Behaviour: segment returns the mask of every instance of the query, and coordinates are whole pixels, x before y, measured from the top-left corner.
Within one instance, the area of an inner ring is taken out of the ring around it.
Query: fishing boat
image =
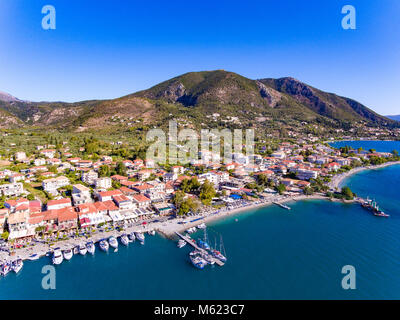
[[[77,246],[73,248],[73,254],[75,255],[79,254],[79,247]]]
[[[52,260],[53,264],[57,265],[61,264],[63,260],[63,256],[61,250],[57,249],[55,251],[54,249]]]
[[[118,243],[117,239],[113,236],[112,236],[110,237],[109,237],[108,241],[111,247],[113,247],[115,249],[119,248],[118,247]]]
[[[106,252],[108,251],[109,247],[109,245],[107,241],[105,240],[101,240],[99,243],[99,245],[100,249]]]
[[[5,262],[1,267],[1,273],[4,277],[5,276],[9,273],[11,269],[10,264],[9,262]]]
[[[64,259],[69,260],[72,258],[73,254],[73,253],[72,249],[67,249],[63,251],[63,255]]]
[[[23,262],[22,259],[17,259],[17,260],[12,262],[11,265],[11,269],[16,273],[17,273],[21,270],[23,266]]]
[[[79,254],[82,255],[86,255],[87,251],[87,249],[85,245],[84,244],[80,244],[79,247]]]
[[[182,248],[183,247],[187,244],[185,240],[181,239],[178,241],[178,245],[177,243],[178,248]]]
[[[94,255],[95,251],[95,246],[93,242],[91,241],[87,243],[86,242],[86,247],[88,252],[92,255]]]
[[[200,253],[196,252],[192,252],[189,256],[191,262],[195,267],[200,269],[204,269],[204,268],[207,264],[207,262],[201,257]]]
[[[144,242],[145,238],[144,234],[140,232],[135,232],[135,235],[138,240],[142,242]]]
[[[128,246],[129,242],[128,236],[125,234],[123,234],[120,238],[121,242],[123,245]]]
[[[135,241],[136,238],[134,232],[133,232],[128,235],[128,239],[132,242]]]

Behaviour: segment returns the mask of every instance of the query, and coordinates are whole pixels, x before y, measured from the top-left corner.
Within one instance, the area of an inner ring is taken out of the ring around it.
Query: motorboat
[[[118,247],[118,243],[117,239],[113,236],[112,236],[110,237],[109,237],[108,241],[111,247],[113,247],[115,249],[119,248]]]
[[[11,267],[12,271],[15,271],[13,272],[17,273],[21,270],[23,266],[23,262],[22,259],[17,259],[17,260],[11,263]]]
[[[135,238],[135,233],[133,232],[128,235],[128,239],[132,242],[135,241],[136,237]]]
[[[69,260],[72,258],[73,254],[73,250],[71,249],[67,249],[63,251],[63,255],[64,259]]]
[[[105,240],[101,240],[99,243],[99,245],[100,249],[106,252],[108,251],[109,247],[109,245],[107,241]]]
[[[56,250],[55,249],[53,253],[52,260],[53,264],[57,265],[61,264],[63,260],[63,256],[61,250],[57,249]]]
[[[0,269],[2,275],[5,276],[10,272],[11,268],[10,264],[9,262],[5,262],[1,267],[1,271]]]
[[[135,235],[138,240],[142,242],[144,242],[145,238],[144,234],[140,232],[136,232]]]
[[[178,245],[178,248],[180,248],[184,247],[187,243],[185,240],[181,239],[178,241],[177,247]]]
[[[86,255],[87,251],[87,249],[85,245],[84,244],[80,244],[79,247],[79,254],[82,255]]]
[[[128,236],[125,234],[123,234],[120,238],[121,242],[123,245],[128,246],[129,242]]]
[[[87,243],[86,242],[86,247],[88,252],[93,255],[94,255],[95,251],[95,246],[93,242],[91,241]]]

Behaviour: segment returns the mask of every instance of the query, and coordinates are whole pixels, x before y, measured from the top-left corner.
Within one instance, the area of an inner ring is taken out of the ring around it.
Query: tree
[[[200,199],[204,205],[210,205],[212,201],[212,198],[215,197],[216,193],[216,192],[213,185],[207,180],[206,180],[200,188]]]
[[[126,175],[126,168],[124,164],[122,163],[124,162],[118,162],[116,168],[116,173],[123,176]]]
[[[342,188],[341,191],[342,196],[347,200],[351,200],[354,199],[354,195],[350,188],[346,186]]]
[[[8,231],[4,231],[1,235],[2,239],[7,240],[9,236],[9,232]]]
[[[101,165],[99,168],[98,175],[99,173],[99,177],[109,177],[111,172],[110,171],[110,167],[107,165]]]
[[[286,190],[286,186],[284,184],[280,183],[276,188],[279,193],[280,194],[282,195]]]

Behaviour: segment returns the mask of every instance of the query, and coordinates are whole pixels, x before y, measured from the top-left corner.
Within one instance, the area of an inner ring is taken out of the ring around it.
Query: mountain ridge
[[[73,129],[80,127],[86,128],[111,126],[123,123],[142,122],[146,124],[162,124],[173,116],[177,117],[193,126],[201,124],[228,125],[263,122],[258,119],[267,119],[270,124],[274,121],[279,121],[289,125],[297,125],[299,121],[314,121],[329,126],[335,127],[351,123],[363,123],[382,126],[397,126],[395,121],[380,115],[355,100],[320,90],[291,77],[277,78],[250,79],[236,73],[223,70],[213,71],[189,72],[164,81],[149,88],[116,99],[79,101],[71,103],[61,102],[29,102],[20,100],[7,93],[0,94],[0,112],[6,114],[13,127],[17,123],[21,126],[51,126],[52,128]],[[220,114],[219,119],[210,120],[211,114]],[[8,123],[3,121],[2,126],[7,127]]]

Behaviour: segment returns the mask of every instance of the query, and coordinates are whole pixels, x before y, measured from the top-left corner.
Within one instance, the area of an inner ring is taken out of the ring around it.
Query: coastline
[[[372,165],[364,167],[358,167],[350,170],[350,171],[337,175],[336,174],[328,184],[329,187],[334,190],[338,190],[342,182],[349,177],[355,174],[365,170],[370,170],[383,168],[389,166],[396,165],[400,164],[400,161],[396,161],[392,162],[388,162],[380,165],[376,165],[376,166]]]
[[[111,236],[118,237],[124,233],[137,232],[147,232],[153,230],[157,231],[160,235],[170,239],[176,239],[176,232],[183,232],[192,227],[196,227],[202,223],[210,223],[228,217],[236,215],[245,211],[249,211],[265,207],[271,205],[282,204],[293,201],[314,200],[326,200],[347,203],[351,203],[358,200],[351,200],[349,201],[329,198],[322,194],[304,195],[285,195],[274,194],[263,200],[256,200],[252,203],[248,202],[244,202],[236,204],[229,208],[224,208],[217,210],[211,210],[195,216],[182,218],[178,218],[161,222],[151,222],[145,225],[136,225],[126,228],[122,231],[113,230],[108,232],[96,233],[87,238],[82,238],[62,240],[50,245],[38,242],[33,247],[18,249],[13,256],[6,252],[0,250],[0,263],[7,261],[12,257],[24,260],[29,260],[30,255],[35,254],[39,257],[46,256],[58,247],[62,250],[74,247],[82,243],[89,241],[96,243]],[[338,189],[340,184],[347,178],[356,173],[366,170],[378,169],[393,165],[400,164],[400,160],[395,162],[390,162],[380,165],[355,168],[347,172],[334,176],[328,186],[332,189]]]

